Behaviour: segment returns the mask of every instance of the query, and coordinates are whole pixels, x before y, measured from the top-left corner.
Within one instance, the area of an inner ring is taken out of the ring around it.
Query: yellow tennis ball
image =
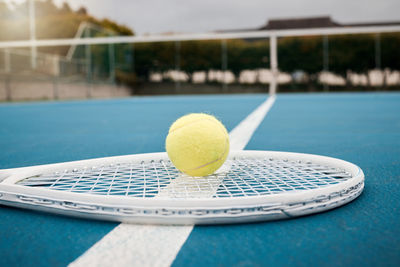
[[[207,114],[197,113],[193,113],[184,116],[175,121],[171,126],[166,141],[166,150],[170,159],[178,170],[192,176],[205,176],[214,173],[225,161],[229,152],[229,138],[227,130],[222,123],[213,116]]]

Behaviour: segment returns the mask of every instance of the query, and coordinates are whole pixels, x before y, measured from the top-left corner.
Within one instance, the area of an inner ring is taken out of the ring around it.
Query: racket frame
[[[292,161],[307,161],[344,170],[350,173],[352,178],[335,184],[315,189],[294,191],[282,193],[248,197],[216,198],[196,198],[174,199],[164,197],[142,198],[113,195],[97,195],[93,194],[68,192],[50,189],[18,185],[17,182],[32,176],[68,169],[75,169],[116,163],[139,163],[144,161],[161,160],[169,160],[166,153],[152,153],[110,157],[10,169],[0,170],[0,204],[59,214],[85,218],[134,223],[183,224],[210,224],[247,222],[271,220],[287,218],[310,214],[334,208],[350,202],[361,194],[364,187],[364,174],[360,167],[346,161],[329,157],[301,153],[270,151],[232,151],[227,159],[246,157],[253,158],[269,158]]]

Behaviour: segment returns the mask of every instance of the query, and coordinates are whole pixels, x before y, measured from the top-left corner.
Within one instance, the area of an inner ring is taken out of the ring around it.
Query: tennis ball
[[[229,138],[227,130],[222,123],[213,116],[207,114],[197,113],[192,113],[184,116],[175,121],[171,126],[166,141],[166,150],[170,159],[177,169],[191,176],[205,176],[214,173],[225,161],[228,155],[229,149]]]

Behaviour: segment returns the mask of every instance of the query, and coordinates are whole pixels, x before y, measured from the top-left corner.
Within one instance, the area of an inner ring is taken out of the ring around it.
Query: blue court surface
[[[323,213],[287,220],[248,224],[211,226],[196,226],[177,254],[172,266],[400,266],[400,93],[331,93],[327,94],[279,94],[275,103],[254,134],[245,149],[302,152],[330,156],[349,161],[361,167],[365,174],[365,188],[363,194],[354,201],[342,207]],[[119,155],[164,151],[164,141],[170,124],[181,115],[192,112],[205,112],[215,114],[231,130],[266,99],[267,95],[212,95],[203,96],[134,97],[126,99],[28,103],[0,103],[0,169]],[[65,266],[72,262],[119,224],[115,223],[78,219],[0,206],[0,266]]]

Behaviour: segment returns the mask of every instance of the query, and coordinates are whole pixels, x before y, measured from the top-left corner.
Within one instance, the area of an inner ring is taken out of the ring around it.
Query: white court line
[[[138,225],[121,223],[78,258],[68,265],[72,267],[105,266],[157,266],[162,267],[171,265],[182,246],[187,239],[193,229],[193,225],[182,226],[160,225]],[[241,150],[245,147],[255,131],[266,115],[275,101],[275,95],[271,96],[241,122],[229,133],[231,150]]]
[[[231,131],[229,135],[230,141],[230,146],[232,150],[243,150],[247,144],[250,140],[253,134],[268,112],[274,103],[277,96],[272,95],[262,104],[250,114],[242,121]]]

